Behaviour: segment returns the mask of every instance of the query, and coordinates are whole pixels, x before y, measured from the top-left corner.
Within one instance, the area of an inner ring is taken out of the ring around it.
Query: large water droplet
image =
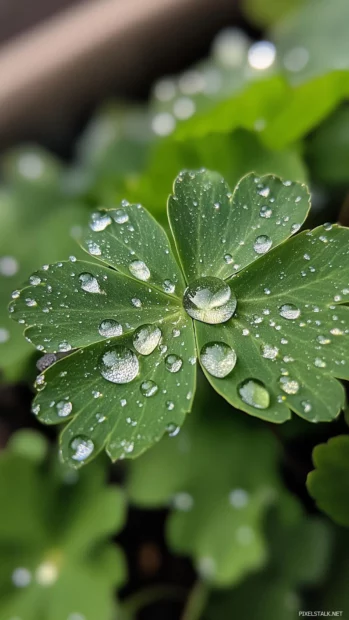
[[[57,403],[56,407],[58,416],[61,417],[65,417],[69,415],[72,411],[72,403],[68,401],[61,401]]]
[[[266,235],[259,235],[255,240],[253,247],[254,251],[258,254],[264,254],[271,248],[272,244],[272,240]]]
[[[281,388],[286,394],[293,395],[298,393],[300,387],[298,381],[294,380],[287,376],[281,376],[279,380],[279,383]]]
[[[89,224],[91,229],[96,232],[101,231],[103,231],[111,222],[112,221],[110,216],[106,213],[102,213],[96,212],[91,215],[90,224]]]
[[[150,380],[145,380],[147,381],[143,381],[140,387],[140,390],[143,396],[148,397],[150,397],[154,395],[158,392],[158,386],[154,381]]]
[[[298,308],[293,304],[283,304],[279,309],[280,316],[281,316],[286,319],[296,319],[300,316],[301,312],[299,308]]]
[[[122,325],[113,319],[106,319],[100,323],[98,330],[99,334],[103,337],[113,337],[122,335],[123,331]]]
[[[238,389],[239,394],[243,402],[255,408],[260,409],[268,409],[270,402],[270,397],[269,393],[264,384],[260,381],[256,379],[248,379],[241,383]]]
[[[129,265],[129,269],[132,275],[138,279],[143,281],[147,281],[150,277],[150,271],[146,264],[143,261],[139,260],[133,260]]]
[[[100,288],[99,284],[97,280],[92,274],[88,273],[84,273],[80,274],[79,279],[80,285],[83,290],[90,293],[100,293],[102,292]]]
[[[236,297],[227,284],[221,279],[213,277],[203,277],[193,282],[186,290],[184,294],[183,301],[184,308],[191,317],[202,322],[212,324],[218,324],[228,321],[233,315],[236,309],[237,303]]]
[[[100,370],[103,377],[112,383],[123,384],[131,382],[137,375],[139,371],[139,362],[137,356],[129,349],[122,345],[116,346],[103,354],[100,365]]]
[[[148,355],[152,353],[155,349],[159,343],[161,338],[161,330],[157,327],[153,325],[147,324],[149,325],[144,325],[136,329],[133,338],[133,345],[137,352],[143,355]]]
[[[205,369],[213,376],[219,378],[224,378],[232,371],[236,363],[237,359],[235,351],[228,345],[222,342],[212,342],[203,346],[200,355],[201,362]]]
[[[165,365],[168,371],[172,373],[174,373],[178,372],[181,368],[183,363],[182,359],[178,356],[174,354],[169,354],[165,359]]]
[[[92,453],[94,449],[94,444],[92,440],[82,435],[80,435],[71,440],[69,447],[72,453],[71,458],[76,461],[81,462],[87,459]]]

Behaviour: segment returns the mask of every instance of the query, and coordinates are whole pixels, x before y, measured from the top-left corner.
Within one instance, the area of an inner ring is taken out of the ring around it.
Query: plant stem
[[[187,601],[181,620],[200,620],[206,604],[209,592],[209,590],[206,583],[199,579],[194,585]]]

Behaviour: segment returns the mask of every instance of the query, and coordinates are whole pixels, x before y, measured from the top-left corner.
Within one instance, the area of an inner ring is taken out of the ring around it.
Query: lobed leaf
[[[321,444],[315,447],[313,453],[313,460],[315,468],[308,476],[307,481],[307,487],[309,492],[316,502],[319,508],[329,515],[333,520],[341,525],[349,527],[349,504],[348,500],[349,480],[349,435],[344,435],[332,438],[325,444]]]
[[[213,276],[225,279],[250,264],[271,248],[276,246],[298,230],[306,217],[310,206],[310,197],[305,185],[282,180],[272,175],[259,177],[252,173],[243,177],[237,185],[233,193],[220,175],[206,170],[198,172],[189,171],[180,174],[175,181],[173,194],[170,198],[168,206],[169,219],[183,267],[189,281],[204,276]]]

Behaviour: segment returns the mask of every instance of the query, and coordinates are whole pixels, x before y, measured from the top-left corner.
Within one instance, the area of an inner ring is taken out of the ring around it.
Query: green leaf
[[[310,167],[312,176],[316,182],[332,186],[346,186],[349,178],[349,109],[343,106],[327,119],[309,138],[306,149],[307,161]]]
[[[207,343],[224,343],[236,351],[238,361],[233,372],[224,379],[217,378],[204,369],[211,384],[234,406],[270,421],[281,422],[290,417],[289,409],[308,420],[315,422],[332,420],[344,406],[345,396],[343,387],[334,377],[345,378],[349,377],[348,356],[348,308],[342,304],[348,301],[349,294],[347,265],[348,229],[326,225],[311,232],[303,233],[270,252],[229,280],[229,284],[238,301],[237,312],[229,322],[212,326],[197,321],[195,325],[198,348],[201,352]],[[258,395],[262,387],[262,396]]]
[[[85,474],[75,474],[75,478],[48,462],[43,470],[31,457],[20,456],[9,448],[0,456],[0,491],[1,505],[7,507],[0,514],[0,546],[2,561],[0,576],[0,619],[20,617],[24,620],[59,620],[83,615],[87,620],[109,620],[114,611],[114,589],[122,585],[125,578],[125,563],[121,550],[107,539],[121,529],[125,516],[125,503],[123,493],[115,486],[105,487],[103,470],[98,463]]]
[[[94,213],[82,243],[87,252],[107,265],[74,260],[45,267],[31,276],[29,286],[16,293],[10,308],[13,317],[26,326],[26,335],[39,350],[65,356],[36,378],[38,394],[33,409],[42,421],[50,424],[69,421],[61,440],[63,459],[77,467],[90,460],[104,447],[112,459],[138,456],[171,429],[181,425],[191,405],[195,389],[195,365],[197,352],[208,380],[229,403],[253,415],[272,422],[287,421],[291,411],[312,422],[332,420],[344,406],[344,388],[335,378],[348,378],[348,239],[348,229],[328,224],[284,242],[301,227],[310,203],[306,186],[269,175],[261,178],[251,173],[242,179],[232,195],[223,178],[217,173],[202,170],[181,172],[175,183],[174,195],[169,198],[169,218],[187,281],[187,289],[164,232],[142,207],[124,203],[117,209]]]
[[[243,0],[242,9],[248,20],[259,27],[263,28],[268,27],[278,21],[285,16],[288,19],[291,12],[295,10],[295,8],[304,4],[305,0],[272,0],[267,3],[262,0]]]
[[[267,568],[249,577],[241,584],[228,591],[219,591],[213,594],[209,603],[207,613],[207,620],[224,620],[235,614],[246,620],[296,620],[299,616],[299,609],[307,609],[306,601],[302,600],[302,587],[322,583],[327,572],[332,540],[326,523],[317,518],[306,517],[300,513],[288,523],[274,513],[268,528],[269,559]]]
[[[241,179],[233,193],[220,175],[205,170],[198,172],[185,172],[179,175],[175,181],[173,193],[169,200],[169,219],[183,267],[189,281],[204,276],[210,275],[224,279],[258,259],[262,253],[279,244],[299,229],[307,214],[310,204],[310,198],[306,187],[298,183],[284,182],[278,177],[267,175],[261,178],[251,173]]]
[[[308,491],[315,500],[319,508],[327,514],[335,521],[341,525],[349,527],[349,502],[348,498],[349,486],[349,435],[345,435],[332,438],[325,444],[321,444],[315,447],[313,453],[313,459],[315,470],[308,475],[307,484]]]
[[[0,244],[1,248],[0,269],[1,294],[0,299],[0,367],[6,378],[15,380],[22,377],[33,350],[23,338],[21,328],[8,318],[7,306],[11,293],[20,287],[31,272],[41,264],[67,257],[78,249],[70,234],[71,229],[86,221],[86,210],[78,204],[67,199],[63,194],[59,185],[60,171],[58,164],[48,156],[40,151],[28,148],[11,153],[6,160],[5,165],[6,179],[10,187],[0,193]]]
[[[138,205],[125,205],[112,211],[101,211],[92,215],[91,224],[84,236],[83,245],[97,258],[118,269],[121,273],[102,265],[78,261],[56,264],[35,273],[31,279],[32,285],[25,288],[10,306],[14,318],[27,326],[26,335],[39,349],[48,352],[68,352],[79,347],[79,351],[58,362],[39,376],[36,386],[40,390],[33,409],[44,423],[54,424],[72,420],[62,434],[61,447],[63,459],[77,467],[91,459],[104,447],[112,459],[137,456],[161,437],[168,429],[183,424],[185,413],[190,409],[195,387],[195,345],[191,321],[182,308],[183,279],[164,232],[148,213]],[[116,369],[126,364],[121,374]]]
[[[282,77],[278,76],[268,77],[246,85],[242,91],[217,103],[201,113],[182,123],[175,136],[179,139],[186,139],[196,137],[202,137],[213,132],[230,132],[238,128],[257,130],[261,141],[265,146],[275,149],[281,149],[301,138],[314,128],[333,111],[340,101],[347,98],[349,91],[349,72],[339,69],[323,75],[314,77],[308,81],[292,86]]]
[[[333,0],[330,5],[326,0],[306,0],[298,9],[293,11],[277,24],[271,33],[285,68],[288,72],[290,78],[297,82],[308,80],[313,76],[323,74],[338,69],[349,69],[347,42],[347,32],[346,25],[349,19],[349,7],[346,0]]]
[[[241,581],[247,574],[266,563],[267,550],[264,532],[264,519],[268,509],[279,497],[280,489],[276,466],[278,451],[273,435],[258,424],[248,424],[235,412],[231,413],[225,404],[213,396],[209,399],[206,391],[202,396],[204,403],[199,403],[190,416],[184,428],[175,436],[165,439],[145,455],[131,464],[128,487],[131,501],[142,507],[170,506],[171,510],[166,527],[168,543],[178,553],[189,555],[203,578],[219,586],[224,586]],[[219,463],[219,477],[215,468],[213,463]]]

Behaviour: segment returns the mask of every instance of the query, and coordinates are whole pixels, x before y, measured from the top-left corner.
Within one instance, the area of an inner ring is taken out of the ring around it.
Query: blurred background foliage
[[[169,618],[225,620],[236,616],[245,620],[294,620],[301,609],[338,609],[349,615],[348,492],[349,458],[347,435],[316,448],[308,488],[323,513],[319,512],[306,492],[305,479],[311,468],[312,447],[348,430],[343,419],[328,425],[308,425],[297,419],[280,428],[240,415],[201,382],[194,409],[180,434],[169,437],[126,468],[122,463],[109,468],[103,458],[77,473],[60,466],[54,446],[54,430],[13,430],[37,424],[28,416],[31,394],[27,387],[35,375],[35,361],[40,357],[22,336],[20,327],[8,319],[7,306],[11,295],[37,267],[81,253],[74,237],[92,209],[114,207],[123,199],[141,203],[164,224],[167,200],[173,180],[181,169],[206,167],[219,171],[232,186],[249,170],[307,182],[313,194],[309,225],[331,220],[349,224],[349,46],[348,42],[349,6],[348,0],[243,0],[240,4],[242,29],[229,27],[214,38],[210,55],[178,75],[164,76],[155,83],[146,102],[114,101],[104,103],[79,135],[69,160],[59,161],[55,155],[35,145],[18,146],[3,154],[1,166],[0,209],[0,292],[1,444],[12,433],[6,448],[0,453],[0,620],[122,620]]]

